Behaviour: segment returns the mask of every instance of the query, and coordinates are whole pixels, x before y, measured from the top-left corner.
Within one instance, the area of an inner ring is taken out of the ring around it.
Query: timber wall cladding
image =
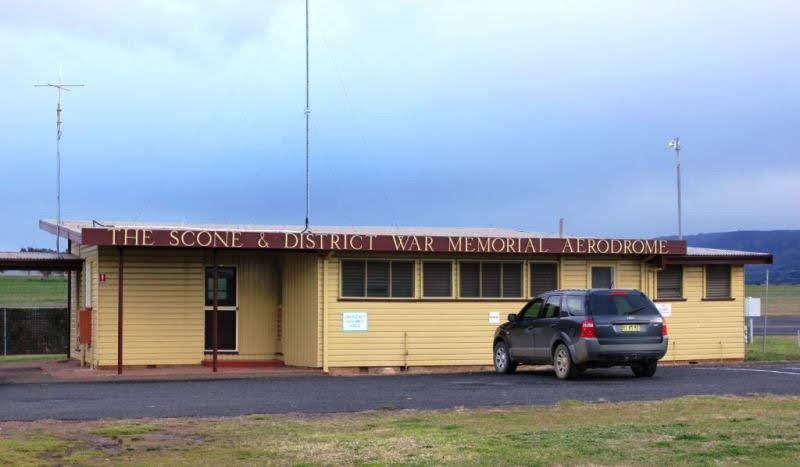
[[[124,249],[123,304],[123,356],[125,365],[170,364],[199,364],[203,358],[204,318],[204,268],[202,251],[158,249]],[[102,247],[100,251],[99,271],[106,274],[107,281],[99,286],[99,300],[96,344],[97,366],[117,365],[117,353],[118,253],[116,248]]]
[[[320,309],[320,265],[321,261],[315,254],[286,254],[282,260],[283,298],[283,344],[284,360],[287,365],[311,367],[322,367],[322,325]]]
[[[744,336],[744,268],[740,266],[731,266],[731,294],[734,300],[704,301],[704,266],[685,266],[683,276],[683,290],[685,301],[672,302],[672,315],[667,320],[670,338],[669,350],[664,360],[694,360],[743,359],[745,351]]]

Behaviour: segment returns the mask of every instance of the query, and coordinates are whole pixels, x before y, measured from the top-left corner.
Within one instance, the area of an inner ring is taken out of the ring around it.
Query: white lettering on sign
[[[491,324],[499,324],[500,322],[500,312],[498,311],[490,311],[488,314],[488,322]]]
[[[368,313],[365,311],[346,311],[342,313],[342,331],[347,332],[363,332],[368,331]]]
[[[656,303],[656,307],[661,315],[664,317],[668,317],[671,316],[672,310],[672,304],[670,303]]]

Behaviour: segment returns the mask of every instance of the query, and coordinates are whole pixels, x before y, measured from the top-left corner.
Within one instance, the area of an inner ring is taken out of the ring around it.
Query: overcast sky
[[[800,228],[800,162],[798,144],[800,121],[800,6],[796,1],[544,2],[399,1],[395,2],[311,0],[311,224],[496,226],[552,232],[564,216],[568,233],[636,237],[676,233],[675,157],[666,144],[676,134],[683,141],[684,232],[693,233],[726,230]],[[55,217],[55,91],[32,86],[54,80],[62,63],[66,82],[87,84],[64,97],[63,176],[63,218],[76,219],[242,223],[302,223],[304,214],[304,4],[302,0],[201,2],[5,1],[0,14],[0,200],[0,249],[54,245],[53,237],[38,230],[38,219]]]

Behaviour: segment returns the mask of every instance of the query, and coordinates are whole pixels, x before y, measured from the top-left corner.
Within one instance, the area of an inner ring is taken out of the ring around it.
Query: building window
[[[731,267],[728,265],[709,265],[705,267],[706,283],[706,298],[715,299],[727,299],[731,298]]]
[[[341,260],[341,296],[357,298],[369,297],[378,298],[412,298],[414,294],[414,261],[392,261],[380,260],[376,261],[356,260]]]
[[[558,284],[557,263],[536,263],[530,263],[530,295],[535,296],[558,288]]]
[[[613,274],[613,267],[604,266],[600,267],[591,267],[591,278],[592,288],[610,289],[614,287]]]
[[[657,299],[682,299],[683,297],[682,285],[683,281],[683,267],[679,265],[671,265],[657,272]]]
[[[217,267],[217,322],[218,326],[217,341],[217,349],[223,351],[237,351],[237,303],[236,280],[236,269],[232,267]],[[213,343],[214,267],[207,267],[205,273],[205,336],[204,343],[206,351],[213,351]]]
[[[426,261],[422,263],[423,271],[423,296],[436,298],[447,297],[452,297],[452,262],[430,262]]]
[[[459,262],[459,290],[461,298],[487,298],[510,297],[517,298],[522,297],[522,265],[518,262],[465,262]]]

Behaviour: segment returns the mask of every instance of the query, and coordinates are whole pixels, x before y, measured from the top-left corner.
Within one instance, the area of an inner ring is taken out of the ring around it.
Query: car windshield
[[[637,291],[603,291],[591,295],[591,314],[601,316],[624,316],[628,315],[645,316],[655,316],[660,314],[654,304],[643,294]]]

